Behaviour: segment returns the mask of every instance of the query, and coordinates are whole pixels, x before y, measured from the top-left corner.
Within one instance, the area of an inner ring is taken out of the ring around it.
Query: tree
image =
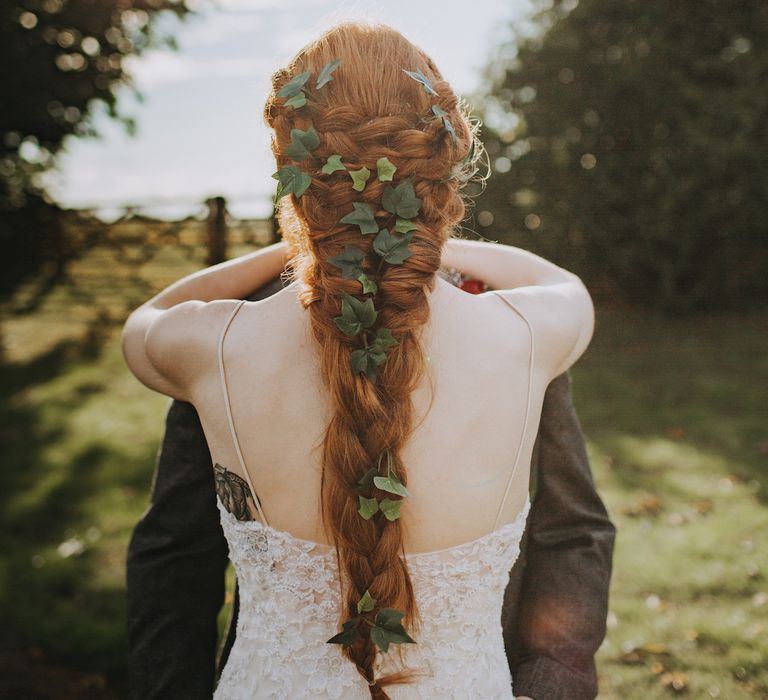
[[[597,289],[674,312],[727,307],[768,298],[768,219],[761,210],[768,197],[768,91],[760,88],[768,76],[768,5],[759,0],[731,3],[724,0],[624,0],[565,0],[545,3],[535,17],[538,32],[501,47],[508,54],[490,87],[487,110],[520,120],[490,136],[486,143],[496,170],[478,207],[485,208],[490,231],[499,238],[512,229],[512,238],[584,276]]]
[[[116,89],[128,84],[140,102],[144,98],[123,68],[123,59],[162,44],[177,49],[173,36],[157,33],[157,17],[166,12],[185,20],[192,11],[185,0],[30,0],[0,4],[0,173],[0,284],[0,295],[12,292],[22,281],[45,266],[54,277],[70,252],[62,236],[59,208],[37,180],[53,164],[66,136],[100,136],[91,123],[95,106],[103,102],[110,116],[120,121],[130,134],[135,130],[135,119],[120,112]]]

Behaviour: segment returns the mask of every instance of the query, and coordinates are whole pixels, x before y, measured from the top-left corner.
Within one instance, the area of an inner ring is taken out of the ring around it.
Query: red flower
[[[479,294],[485,292],[487,288],[486,283],[482,280],[470,278],[463,278],[458,286],[462,290],[472,294]]]

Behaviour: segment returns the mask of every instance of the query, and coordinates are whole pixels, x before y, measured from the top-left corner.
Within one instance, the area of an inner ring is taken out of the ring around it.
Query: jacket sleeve
[[[539,700],[594,700],[598,691],[594,656],[604,638],[615,531],[593,481],[584,439],[572,400],[570,372],[566,372],[553,379],[546,391],[539,431],[533,451],[532,480],[533,501],[519,559],[513,567],[505,596],[503,622],[505,644],[513,677],[515,694]]]
[[[167,414],[165,435],[159,452],[152,488],[151,502],[132,534],[127,555],[127,618],[130,697],[138,700],[211,698],[214,686],[218,615],[224,600],[228,549],[219,521],[210,454],[196,410],[191,404],[173,400]]]

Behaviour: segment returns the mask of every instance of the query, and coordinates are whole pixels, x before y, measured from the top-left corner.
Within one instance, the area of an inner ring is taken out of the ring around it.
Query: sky
[[[531,0],[390,0],[375,2],[368,0],[198,0],[189,4],[199,13],[181,22],[167,14],[161,26],[175,36],[180,49],[160,48],[126,60],[124,65],[145,100],[139,102],[128,85],[117,90],[120,113],[135,117],[138,126],[133,137],[101,107],[94,111],[93,123],[101,138],[67,138],[55,169],[43,180],[57,201],[68,207],[96,207],[102,219],[116,218],[123,205],[140,205],[145,213],[169,219],[202,213],[205,198],[223,194],[234,217],[265,217],[270,214],[276,182],[271,176],[276,168],[269,146],[269,130],[261,117],[272,71],[286,64],[296,51],[332,24],[350,18],[384,22],[392,26],[431,55],[454,90],[468,98],[479,87],[481,71],[496,44],[510,37],[510,24],[521,25],[531,10]]]

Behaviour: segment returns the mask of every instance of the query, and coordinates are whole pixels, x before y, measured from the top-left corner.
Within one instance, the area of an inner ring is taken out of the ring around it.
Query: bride
[[[132,312],[123,329],[123,352],[130,370],[149,388],[195,405],[212,455],[220,517],[241,589],[237,636],[215,694],[215,698],[513,698],[513,681],[506,658],[500,620],[503,593],[518,552],[529,507],[529,466],[547,384],[579,359],[593,337],[594,311],[588,291],[576,275],[519,248],[456,238],[467,209],[463,187],[475,175],[482,146],[466,110],[430,58],[391,27],[346,21],[330,29],[298,53],[286,69],[276,72],[263,116],[272,129],[282,242],[185,276]],[[443,265],[488,282],[489,292],[469,295],[436,274]],[[256,303],[241,299],[282,272],[291,282],[277,293]]]

